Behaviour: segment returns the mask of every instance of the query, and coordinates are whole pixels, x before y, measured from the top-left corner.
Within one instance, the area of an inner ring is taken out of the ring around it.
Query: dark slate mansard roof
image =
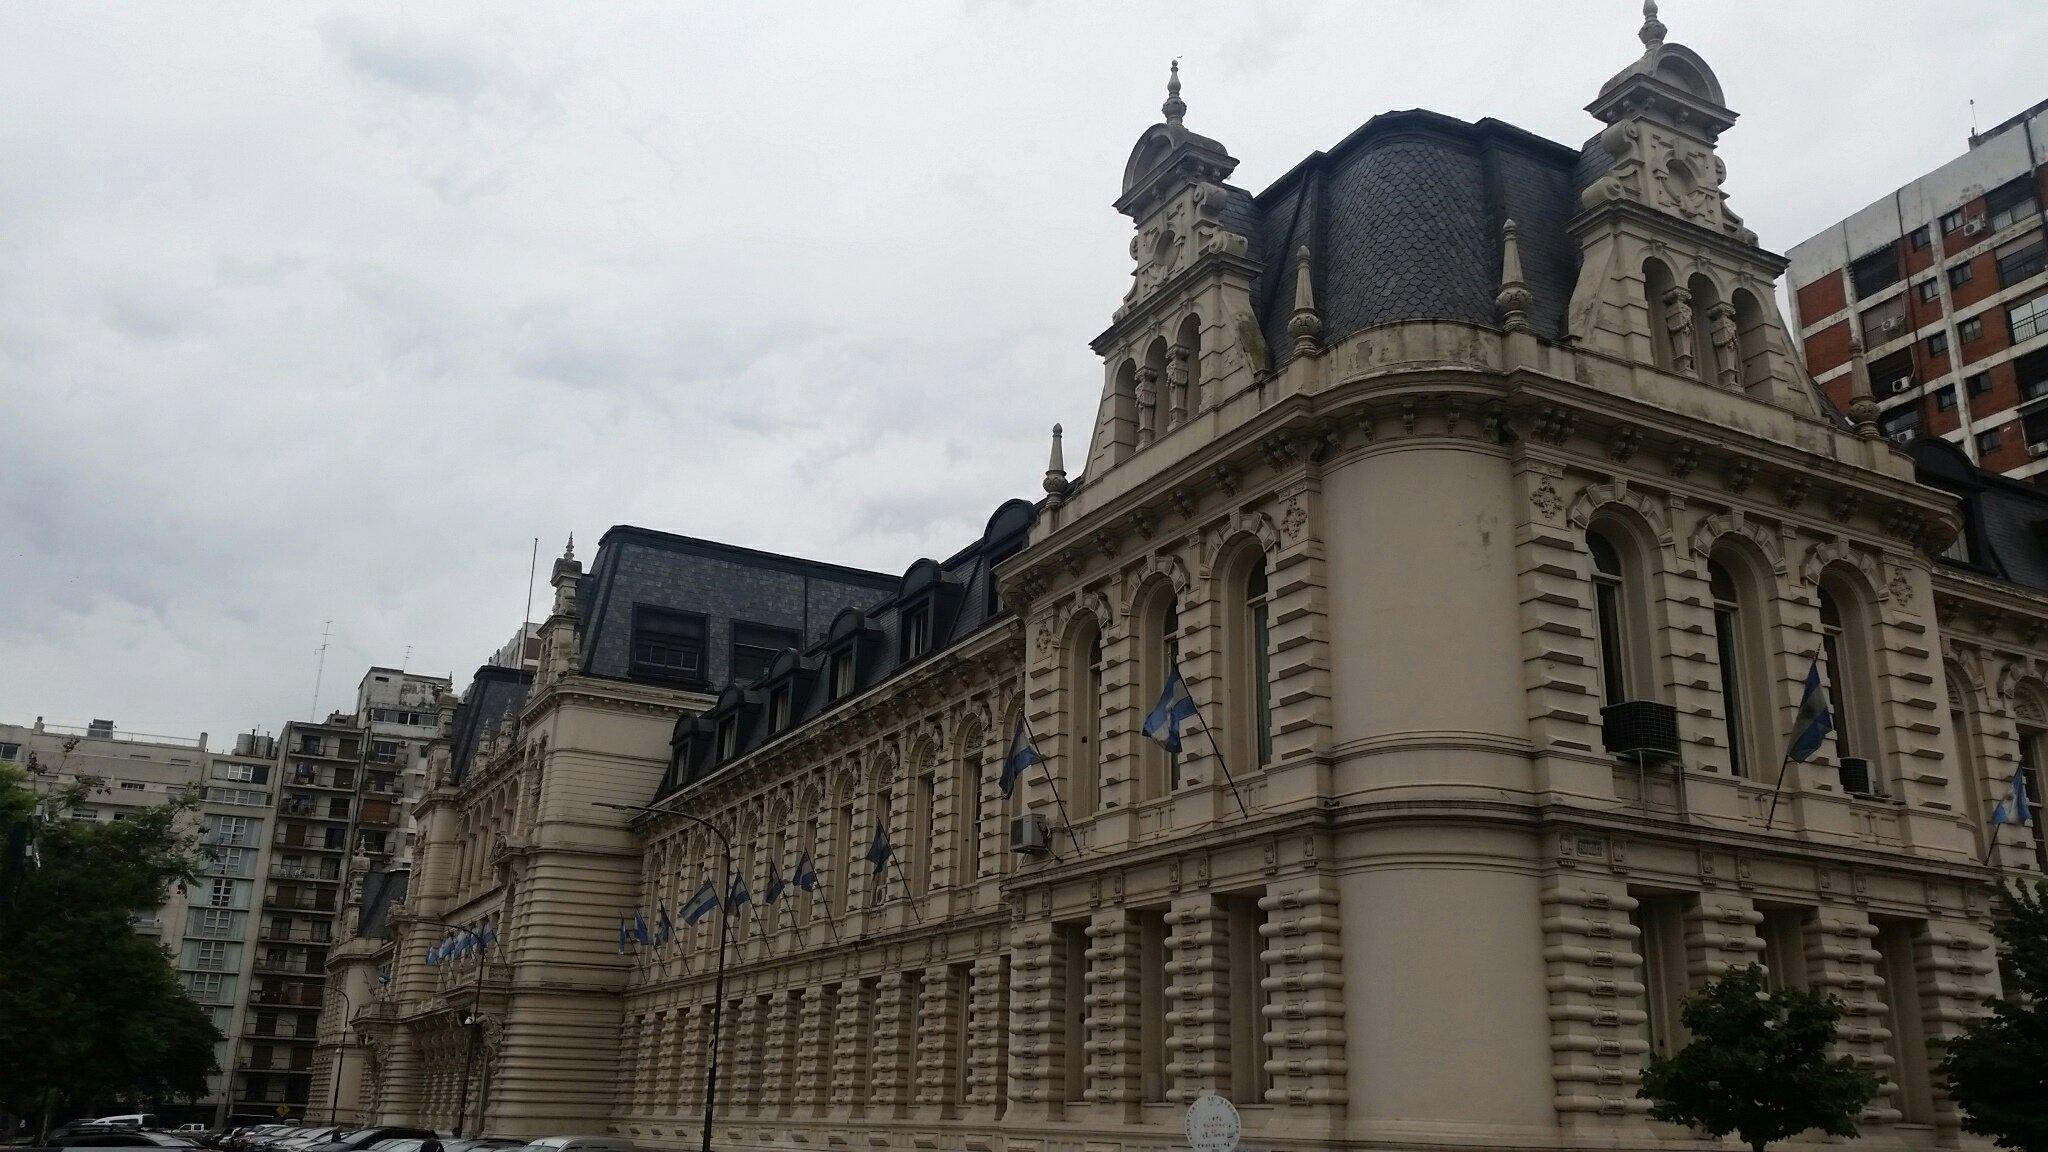
[[[380,864],[373,864],[365,877],[363,893],[356,933],[359,938],[385,938],[389,936],[389,917],[394,907],[404,904],[409,887],[410,869],[387,870]]]
[[[519,713],[532,680],[532,672],[493,665],[485,665],[478,668],[456,711],[451,742],[450,782],[459,783],[465,779],[484,728],[494,726],[503,732]]]
[[[1961,448],[1939,437],[1918,437],[1910,448],[1920,482],[1958,496],[1962,502],[1964,558],[1943,557],[1942,564],[2037,591],[2048,591],[2048,492],[2036,485],[1984,471],[1971,462]]]
[[[987,523],[980,539],[942,562],[923,558],[909,567],[892,597],[866,610],[848,608],[835,617],[823,638],[799,650],[784,650],[765,677],[751,684],[728,684],[713,708],[701,715],[681,717],[673,733],[671,765],[656,794],[657,801],[686,786],[717,775],[730,763],[837,708],[1012,615],[996,596],[994,566],[1026,544],[1038,507],[1020,499],[1001,504]],[[927,605],[933,615],[929,650],[906,661],[902,644],[904,612]],[[850,648],[855,652],[855,688],[842,699],[829,698],[827,675],[831,654]],[[786,685],[792,692],[792,718],[783,731],[769,732],[768,704],[772,695]],[[735,757],[718,758],[716,732],[729,717],[739,723]]]
[[[1310,249],[1312,289],[1328,343],[1377,325],[1415,319],[1447,319],[1494,326],[1502,260],[1502,224],[1515,220],[1525,282],[1533,298],[1529,321],[1540,335],[1557,341],[1565,336],[1567,308],[1578,271],[1579,248],[1567,231],[1582,189],[1611,165],[1595,143],[1580,151],[1491,118],[1472,123],[1419,108],[1377,115],[1329,150],[1314,152],[1255,198],[1233,188],[1224,223],[1248,237],[1263,267],[1253,295],[1266,344],[1279,363],[1292,355],[1288,330],[1299,249]]]

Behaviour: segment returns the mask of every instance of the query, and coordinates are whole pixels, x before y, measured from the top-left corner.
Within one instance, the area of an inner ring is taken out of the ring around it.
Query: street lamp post
[[[715,892],[722,908],[718,923],[718,951],[711,1018],[711,1038],[704,1095],[704,1117],[701,1152],[711,1152],[715,1109],[719,1043],[721,1038],[723,997],[726,973],[727,911],[723,905],[730,893],[732,865],[731,843],[725,832],[712,822],[688,813],[666,808],[608,803],[598,803],[600,807],[678,817],[709,830],[721,844],[721,875],[723,886]]]
[[[470,1080],[473,1074],[478,1036],[481,1023],[481,1000],[484,972],[487,960],[483,954],[486,947],[481,936],[473,930],[463,926],[443,921],[429,921],[436,924],[465,934],[476,945],[479,955],[472,1007],[463,1023],[470,1029],[465,1054],[464,1073],[458,1089],[458,1108],[453,1134],[454,1138],[461,1138],[466,1120]]]
[[[330,1107],[330,1124],[338,1124],[338,1094],[348,1043],[348,1037],[353,1025],[355,1006],[344,989],[336,988],[334,993],[344,1001],[344,1011],[342,1015],[340,1039],[331,1076]]]

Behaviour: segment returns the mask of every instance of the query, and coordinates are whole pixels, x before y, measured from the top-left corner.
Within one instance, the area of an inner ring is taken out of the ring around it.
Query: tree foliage
[[[10,823],[10,840],[30,839],[32,850],[9,854],[0,889],[0,1109],[39,1120],[127,1102],[153,1102],[204,1095],[219,1034],[206,1012],[187,995],[164,947],[132,930],[130,915],[162,905],[172,886],[190,882],[200,862],[191,796],[132,813],[109,825],[66,818],[98,782],[87,779],[45,797],[36,797],[19,771],[0,767],[0,819]]]
[[[1990,1014],[1968,1025],[1963,1034],[1946,1043],[1940,1066],[1950,1094],[1963,1111],[1962,1127],[1968,1132],[1992,1137],[1998,1146],[2028,1152],[2048,1152],[2048,884],[2005,886],[1995,930],[2006,996],[1989,1001]]]
[[[1687,997],[1680,1014],[1692,1040],[1671,1058],[1651,1057],[1639,1093],[1651,1101],[1654,1118],[1698,1127],[1717,1137],[1733,1132],[1758,1152],[1771,1142],[1811,1129],[1842,1138],[1857,1135],[1856,1116],[1881,1087],[1878,1078],[1846,1056],[1828,1055],[1845,1008],[1837,997],[1797,989],[1771,990],[1759,966],[1734,967]]]

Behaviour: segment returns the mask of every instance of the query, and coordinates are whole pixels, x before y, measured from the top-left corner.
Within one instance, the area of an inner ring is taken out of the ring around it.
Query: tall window
[[[1086,1087],[1087,961],[1087,939],[1085,922],[1072,922],[1055,925],[1055,970],[1062,980],[1061,994],[1054,999],[1060,1004],[1062,1085],[1061,1098],[1067,1102],[1082,1101]]]
[[[893,818],[893,784],[886,782],[878,784],[875,793],[871,826],[862,830],[863,835],[872,837],[874,824],[878,824],[887,830],[895,847],[895,828]],[[886,861],[883,870],[871,874],[869,902],[870,906],[879,906],[887,897],[890,866]],[[867,866],[865,857],[857,851],[849,851],[849,881],[857,860],[860,866]],[[899,856],[894,862],[899,868],[902,862]]]
[[[1101,672],[1102,650],[1099,626],[1092,612],[1082,612],[1068,643],[1067,692],[1072,734],[1069,777],[1073,820],[1085,819],[1096,811],[1099,801],[1101,721]]]
[[[930,889],[934,865],[933,852],[935,844],[936,796],[936,769],[928,768],[916,778],[914,797],[917,810],[911,814],[915,834],[906,868],[907,873],[912,879],[912,895],[922,894]]]
[[[1271,757],[1271,697],[1269,644],[1268,567],[1263,554],[1255,558],[1244,574],[1233,609],[1233,620],[1227,641],[1232,649],[1233,682],[1231,688],[1233,727],[1238,734],[1232,748],[1241,770],[1261,769]]]
[[[650,607],[637,607],[633,613],[632,674],[657,679],[702,679],[706,674],[704,655],[706,625],[703,616]]]
[[[1759,598],[1750,593],[1756,583],[1742,579],[1741,556],[1717,556],[1709,560],[1708,571],[1725,719],[1725,736],[1729,750],[1731,774],[1751,777],[1774,753],[1759,746],[1767,742],[1761,734],[1773,727],[1765,661],[1767,629],[1760,615]]]
[[[1618,550],[1604,533],[1589,530],[1587,539],[1593,562],[1595,622],[1601,666],[1603,702],[1609,706],[1628,700],[1631,675],[1630,615],[1625,601],[1624,570]]]
[[[1141,684],[1144,690],[1138,704],[1141,719],[1152,710],[1178,665],[1178,634],[1180,624],[1176,597],[1170,587],[1156,592],[1144,612],[1141,630]],[[1157,742],[1140,736],[1140,799],[1155,799],[1168,794],[1180,784],[1180,755],[1169,753]],[[1182,734],[1184,742],[1192,735],[1184,724]]]
[[[1146,1102],[1166,1101],[1167,1080],[1166,1063],[1167,1008],[1166,1003],[1166,948],[1167,928],[1163,911],[1148,910],[1133,912],[1138,976],[1138,999],[1140,1099]]]
[[[1638,905],[1631,918],[1639,932],[1638,949],[1643,961],[1642,980],[1645,990],[1647,1040],[1653,1053],[1667,1057],[1685,1045],[1686,1036],[1680,1020],[1680,1007],[1687,990],[1683,916],[1686,897],[1670,895],[1638,895]]]
[[[800,646],[801,638],[796,630],[736,621],[732,624],[729,679],[736,683],[751,683],[766,675],[782,651]]]
[[[1775,989],[1802,989],[1809,986],[1805,950],[1806,925],[1809,914],[1805,909],[1790,907],[1759,907],[1763,919],[1758,931],[1764,942],[1763,958],[1769,986]]]
[[[828,684],[830,699],[836,701],[852,696],[855,688],[855,654],[850,644],[833,652],[829,657]]]
[[[1880,973],[1884,981],[1884,1023],[1889,1034],[1886,1043],[1893,1061],[1892,1078],[1898,1086],[1894,1100],[1907,1124],[1924,1124],[1933,1122],[1933,1087],[1919,993],[1919,976],[1915,959],[1916,936],[1925,929],[1919,922],[1890,921],[1878,923],[1879,933],[1875,943],[1880,956]]]
[[[1259,905],[1256,894],[1226,899],[1228,1000],[1227,1005],[1231,1041],[1228,1055],[1231,1078],[1232,1099],[1260,1104],[1271,1081],[1267,1068],[1264,974],[1263,954],[1265,943],[1262,931],[1268,915]]]
[[[956,884],[971,884],[978,878],[980,861],[983,772],[983,730],[978,721],[965,725],[960,738],[960,762],[957,770],[954,803],[955,824],[953,877]]]
[[[1878,746],[1869,617],[1865,602],[1854,588],[1826,577],[1818,595],[1822,635],[1822,656],[1833,717],[1833,733],[1838,757],[1859,757],[1871,762],[1871,787],[1882,789],[1877,760]]]
[[[2017,730],[2019,753],[2019,768],[2028,796],[2031,820],[2031,832],[2037,864],[2044,874],[2048,874],[2048,836],[2043,835],[2044,804],[2048,802],[2042,791],[2043,740],[2048,740],[2048,732],[2029,725],[2020,725]]]
[[[835,857],[837,880],[828,896],[832,916],[842,914],[849,908],[848,897],[853,872],[854,849],[850,842],[852,799],[850,791],[843,785],[836,791],[832,805],[832,852]]]

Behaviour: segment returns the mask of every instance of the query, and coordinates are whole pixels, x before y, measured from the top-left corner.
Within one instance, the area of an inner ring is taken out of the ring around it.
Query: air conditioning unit
[[[1917,437],[1917,431],[1913,429],[1905,429],[1890,433],[1889,438],[1893,443],[1903,446],[1909,446]]]
[[[1881,321],[1876,327],[1878,334],[1886,334],[1898,331],[1904,325],[1904,317],[1894,316]]]
[[[1986,221],[1981,217],[1966,220],[1961,231],[1966,235],[1974,235],[1983,232],[1986,227]]]
[[[1012,820],[1010,830],[1011,851],[1024,855],[1042,857],[1051,854],[1051,836],[1048,824],[1041,815],[1029,814]]]
[[[1912,377],[1908,375],[1895,378],[1882,385],[1881,392],[1886,395],[1895,395],[1906,391],[1913,385]]]
[[[1675,708],[1660,701],[1638,700],[1610,705],[1602,709],[1602,730],[1604,746],[1609,753],[1634,759],[1662,761],[1678,758],[1680,750]]]
[[[1845,757],[1840,760],[1838,767],[1841,783],[1844,791],[1853,795],[1867,797],[1875,794],[1872,782],[1871,763],[1865,758]]]

